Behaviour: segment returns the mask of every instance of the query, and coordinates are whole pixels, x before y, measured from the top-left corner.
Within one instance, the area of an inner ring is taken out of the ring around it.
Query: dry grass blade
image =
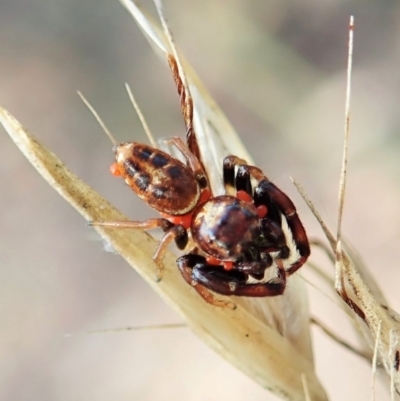
[[[155,283],[156,269],[152,257],[157,242],[140,230],[115,230],[98,227],[97,231],[131,266],[135,268],[150,285],[172,306],[179,312],[193,331],[221,355],[262,385],[288,400],[295,401],[304,401],[303,376],[306,380],[311,399],[315,401],[322,401],[327,399],[324,391],[314,373],[312,363],[297,352],[290,343],[276,332],[256,319],[240,306],[235,310],[213,307],[204,302],[193,289],[184,282],[175,266],[175,257],[170,253],[166,255],[165,263],[167,267],[161,283]],[[42,145],[12,116],[5,109],[0,109],[0,121],[6,130],[25,156],[54,189],[60,193],[86,220],[117,220],[124,219],[123,215],[114,208],[97,193],[68,170],[56,156]]]
[[[398,394],[399,392],[400,376],[397,363],[399,350],[400,328],[400,321],[397,314],[386,306],[378,302],[371,290],[367,285],[358,271],[358,266],[350,257],[346,251],[342,250],[341,255],[342,264],[341,271],[346,288],[350,288],[354,297],[353,302],[356,303],[363,313],[366,324],[362,322],[354,311],[352,317],[371,349],[376,345],[378,352],[379,358],[392,381],[392,386]],[[320,224],[331,246],[333,253],[337,247],[337,242],[331,231],[327,227],[321,216],[301,186],[295,181],[294,183],[297,189]]]
[[[354,17],[350,16],[349,43],[345,116],[345,132],[341,173],[339,188],[339,202],[337,235],[335,247],[335,289],[346,303],[350,306],[354,313],[363,319],[368,327],[359,325],[367,341],[371,346],[377,345],[380,358],[390,378],[392,400],[396,391],[400,396],[400,375],[398,363],[400,331],[400,323],[382,302],[380,295],[376,298],[357,270],[356,265],[347,253],[342,250],[342,238],[341,233],[347,175],[348,143],[349,139],[351,82],[354,26]],[[350,296],[347,294],[346,283],[355,294]]]
[[[350,257],[349,253],[342,249],[342,239],[341,232],[347,172],[347,154],[349,133],[350,111],[350,91],[354,21],[351,17],[350,23],[349,48],[349,60],[347,76],[347,84],[345,118],[345,133],[341,174],[339,189],[339,203],[337,237],[335,238],[326,225],[320,215],[299,184],[295,183],[298,190],[321,226],[335,255],[335,289],[342,298],[351,309],[351,316],[355,324],[363,335],[365,340],[374,351],[372,359],[372,368],[375,369],[377,356],[382,363],[390,379],[392,400],[396,393],[399,394],[400,377],[399,368],[399,354],[400,322],[397,315],[387,307],[379,291],[375,297],[374,290],[377,286],[369,287],[363,277],[371,279],[365,271],[362,276],[358,270],[365,268]]]

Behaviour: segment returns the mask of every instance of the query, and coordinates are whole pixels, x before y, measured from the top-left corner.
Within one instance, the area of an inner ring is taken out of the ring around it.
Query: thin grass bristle
[[[111,141],[115,147],[118,143],[115,138],[107,127],[94,108],[89,102],[83,95],[80,91],[77,92],[81,99],[91,112],[94,116],[97,121]]]
[[[106,329],[86,331],[87,332],[69,333],[65,334],[65,337],[70,337],[86,335],[94,334],[115,333],[124,333],[130,331],[142,331],[153,330],[168,329],[187,328],[187,325],[183,323],[176,323],[174,324],[163,324],[153,325],[133,326],[120,328]]]
[[[128,95],[133,106],[141,122],[143,128],[151,144],[154,148],[158,148],[157,143],[154,137],[140,108],[138,104],[128,83],[125,83],[125,85]]]
[[[342,224],[346,186],[347,176],[348,148],[348,144],[350,129],[350,111],[351,89],[352,63],[354,27],[354,16],[350,17],[349,31],[348,54],[347,77],[345,107],[345,115],[344,134],[342,162],[339,186],[339,201],[338,208],[337,229],[336,240],[335,257],[336,261],[335,266],[335,287],[337,291],[347,297],[344,280],[342,256],[342,239],[341,241]]]

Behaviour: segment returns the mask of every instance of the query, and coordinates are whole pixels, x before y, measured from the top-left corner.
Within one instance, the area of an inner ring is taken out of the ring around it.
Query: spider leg
[[[246,281],[248,276],[250,276],[257,280],[262,280],[264,277],[266,269],[272,265],[273,261],[272,257],[266,252],[265,255],[262,259],[247,261],[248,260],[235,263],[228,271],[234,271],[242,273],[246,275]]]
[[[196,286],[200,285],[208,289],[223,295],[232,295],[254,297],[276,296],[280,295],[284,292],[286,284],[286,274],[282,264],[278,263],[277,276],[269,281],[261,283],[247,283],[248,275],[240,269],[246,270],[248,267],[237,265],[231,270],[224,270],[222,265],[220,269],[214,265],[207,264],[206,259],[199,255],[189,254],[178,258],[177,263],[180,270],[186,281],[190,282],[191,285]]]
[[[237,178],[235,175],[235,166],[247,165],[246,161],[238,157],[234,156],[226,156],[223,161],[223,182],[227,193],[233,193],[236,188],[237,191]],[[248,174],[247,177],[239,177],[239,187],[246,192],[251,196],[252,196],[250,177]],[[250,192],[246,191],[250,189]]]
[[[201,189],[203,189],[209,186],[207,177],[203,167],[199,160],[195,155],[183,141],[178,137],[174,137],[166,141],[166,143],[174,145],[183,155],[186,159],[188,165],[193,172],[195,177],[199,184]]]
[[[193,100],[189,89],[186,84],[184,80],[184,72],[180,71],[178,63],[174,56],[170,53],[168,56],[168,63],[173,76],[174,82],[177,90],[180,97],[181,109],[185,124],[186,128],[186,142],[189,149],[194,155],[198,160],[201,160],[201,156],[194,129],[193,122]]]
[[[180,100],[181,109],[186,129],[186,145],[180,138],[174,137],[169,142],[174,144],[179,149],[186,159],[202,189],[209,187],[208,179],[203,165],[201,161],[201,155],[194,128],[193,119],[194,111],[193,100],[185,78],[184,71],[180,71],[180,66],[177,60],[173,54],[168,54],[168,62]]]
[[[304,228],[300,220],[295,207],[293,203],[286,194],[277,187],[264,176],[254,191],[254,202],[256,206],[261,205],[267,205],[267,207],[276,209],[283,215],[286,220],[299,254],[299,259],[290,266],[286,271],[289,276],[300,268],[306,261],[310,254],[310,248],[307,236]],[[290,250],[287,246],[287,251],[291,251]],[[270,215],[270,214],[267,215],[267,219]]]
[[[247,168],[243,165],[239,166],[237,172],[236,171],[235,186],[236,192],[242,191],[246,192],[252,199],[253,193],[253,191],[251,181],[251,176]]]
[[[262,219],[260,224],[262,232],[267,242],[266,251],[269,252],[279,252],[279,257],[283,259],[289,258],[290,250],[287,245],[286,238],[279,223],[272,219],[267,217]]]
[[[165,234],[159,243],[154,255],[153,258],[158,268],[158,272],[157,281],[160,281],[162,277],[162,271],[164,267],[162,261],[166,250],[169,244],[174,240],[176,245],[181,250],[185,248],[188,242],[188,234],[185,228],[181,225],[175,225],[167,220],[162,218],[156,218],[143,221],[108,221],[104,222],[98,221],[89,222],[89,226],[99,226],[120,229],[136,229],[147,230],[155,228],[161,228]]]
[[[236,308],[235,304],[231,302],[222,300],[215,297],[208,289],[205,285],[203,285],[194,278],[192,274],[193,271],[193,267],[200,263],[205,262],[205,258],[201,256],[194,253],[190,253],[181,257],[177,259],[177,265],[185,281],[192,286],[205,301],[210,304],[219,307],[228,307],[232,309]]]

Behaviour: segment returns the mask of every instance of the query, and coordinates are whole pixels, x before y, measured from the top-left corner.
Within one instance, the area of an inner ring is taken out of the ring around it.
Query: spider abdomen
[[[141,199],[154,209],[160,212],[171,215],[183,215],[194,209],[199,199],[200,193],[200,188],[191,169],[179,160],[162,151],[140,143],[131,142],[129,143],[123,143],[114,147],[114,151],[116,155],[116,175],[121,175],[125,180],[126,184],[132,188]]]

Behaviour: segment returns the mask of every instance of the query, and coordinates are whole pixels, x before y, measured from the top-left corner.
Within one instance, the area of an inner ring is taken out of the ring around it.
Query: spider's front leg
[[[264,272],[268,265],[260,261],[252,263],[243,262],[234,264],[231,270],[224,270],[223,266],[217,266],[208,264],[205,257],[191,253],[178,258],[177,263],[178,267],[186,281],[197,289],[200,287],[225,295],[232,296],[230,295],[253,297],[260,297],[275,296],[283,294],[286,284],[286,274],[282,264],[277,263],[277,273],[276,277],[266,282],[256,283],[248,283],[249,274],[247,272]],[[202,293],[198,291],[208,303],[209,301]]]

